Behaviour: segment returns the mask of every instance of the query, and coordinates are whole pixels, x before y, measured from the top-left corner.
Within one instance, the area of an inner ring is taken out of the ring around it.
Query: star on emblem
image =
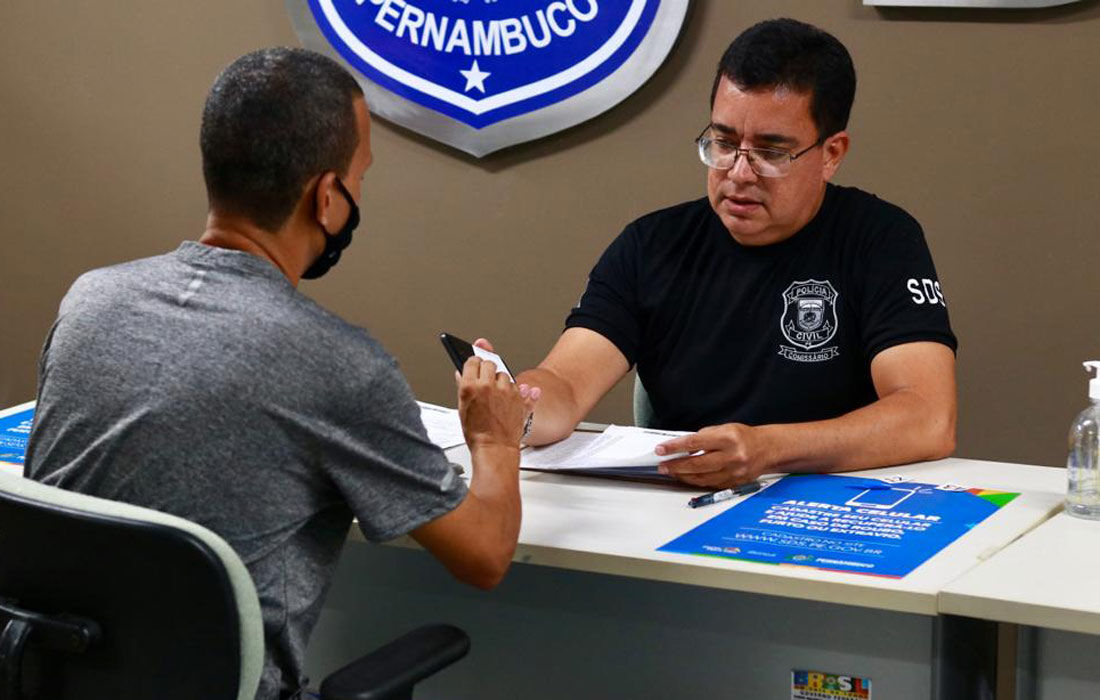
[[[475,58],[470,69],[458,71],[466,78],[466,84],[463,92],[467,92],[474,88],[478,89],[485,94],[484,80],[492,73],[483,71],[479,67]]]

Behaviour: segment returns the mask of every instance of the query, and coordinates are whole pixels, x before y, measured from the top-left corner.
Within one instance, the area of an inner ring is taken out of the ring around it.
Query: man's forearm
[[[497,558],[510,561],[518,535],[521,519],[521,503],[518,480],[519,464],[519,448],[498,445],[486,446],[475,446],[470,448],[473,473],[470,484],[470,493],[484,506],[482,510],[483,532],[488,538],[486,542]]]
[[[767,472],[846,471],[937,459],[949,456],[955,449],[955,422],[954,407],[935,406],[915,392],[902,390],[884,397],[869,405],[834,419],[806,423],[765,425],[758,428],[766,444]]]
[[[499,445],[479,446],[475,444],[471,449],[473,476],[466,498],[453,510],[419,527],[411,533],[414,539],[436,556],[458,580],[483,589],[491,589],[500,582],[510,565],[519,532],[521,513],[518,479],[519,448]]]
[[[525,441],[529,445],[542,445],[558,441],[570,435],[578,423],[583,418],[569,385],[552,372],[540,367],[521,372],[516,378],[517,382],[540,388],[542,392],[534,411],[531,431]]]
[[[845,471],[879,467],[947,457],[954,451],[956,411],[953,350],[932,342],[897,345],[879,353],[872,362],[872,377],[879,400],[834,419],[801,423],[757,425],[730,423],[706,427],[692,434],[672,439],[656,447],[659,455],[689,452],[691,456],[669,459],[660,465],[665,472],[688,483],[709,488],[722,488],[746,482],[768,472]]]

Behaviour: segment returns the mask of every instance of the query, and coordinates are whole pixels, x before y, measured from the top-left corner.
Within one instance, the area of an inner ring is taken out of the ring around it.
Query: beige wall
[[[398,357],[419,397],[452,405],[451,371],[434,335],[441,330],[492,337],[514,368],[535,364],[554,340],[597,255],[628,220],[653,209],[702,194],[705,172],[692,152],[691,140],[706,121],[712,68],[731,37],[757,19],[786,14],[826,27],[847,44],[855,59],[860,83],[850,129],[854,147],[837,180],[863,187],[910,210],[925,226],[960,340],[960,456],[1058,465],[1064,458],[1066,426],[1086,401],[1081,359],[1100,358],[1100,128],[1100,4],[1092,1],[1046,11],[873,10],[854,0],[697,0],[673,56],[645,87],[609,113],[575,129],[477,161],[383,123],[374,130],[375,167],[367,179],[363,232],[338,269],[322,281],[303,284],[303,290],[353,322],[365,325]],[[265,45],[298,43],[278,0],[123,3],[12,0],[0,4],[0,276],[0,405],[32,398],[36,357],[62,295],[75,276],[89,268],[164,251],[201,232],[205,206],[196,139],[202,99],[217,71],[240,53]],[[627,381],[597,408],[594,419],[630,421]]]

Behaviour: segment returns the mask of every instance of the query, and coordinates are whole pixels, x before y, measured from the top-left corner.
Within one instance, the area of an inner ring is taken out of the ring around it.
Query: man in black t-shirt
[[[631,223],[601,257],[557,344],[538,367],[520,375],[520,380],[543,389],[529,442],[540,444],[564,438],[598,401],[634,364],[652,402],[655,427],[698,431],[658,446],[658,455],[685,451],[702,454],[663,462],[663,470],[688,483],[715,488],[742,483],[769,471],[842,471],[945,457],[954,450],[956,410],[955,346],[941,289],[919,224],[900,209],[859,190],[829,184],[849,148],[847,122],[855,91],[855,73],[847,50],[826,31],[783,18],[757,24],[733,41],[721,60],[712,91],[710,121],[697,140],[700,157],[708,167],[707,198],[658,211]]]

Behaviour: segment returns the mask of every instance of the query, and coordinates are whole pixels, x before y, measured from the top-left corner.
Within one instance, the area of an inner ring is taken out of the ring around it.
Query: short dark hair
[[[359,142],[353,101],[364,93],[353,77],[333,59],[300,48],[269,48],[246,54],[232,63],[219,74],[205,102],[200,137],[204,175],[210,209],[223,213],[244,216],[265,230],[277,231],[292,213],[306,183],[317,174],[332,171],[345,175]]]
[[[719,63],[711,94],[712,107],[723,75],[742,90],[785,87],[798,92],[811,92],[811,116],[818,130],[818,137],[823,139],[845,129],[854,99],[856,83],[855,69],[847,49],[831,34],[811,25],[788,18],[763,21],[744,31],[728,47]]]

